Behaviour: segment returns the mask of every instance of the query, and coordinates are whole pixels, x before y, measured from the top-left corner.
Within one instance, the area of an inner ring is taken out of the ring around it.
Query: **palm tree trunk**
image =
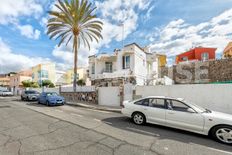
[[[75,34],[73,43],[74,51],[74,74],[73,87],[73,91],[76,92],[77,80],[77,67],[78,53],[77,44],[78,42],[77,37]]]

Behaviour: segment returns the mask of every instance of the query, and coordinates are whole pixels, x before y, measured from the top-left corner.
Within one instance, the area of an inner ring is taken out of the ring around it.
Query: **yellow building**
[[[167,63],[167,56],[163,54],[157,54],[158,60],[158,67],[165,67]]]
[[[226,47],[224,50],[223,54],[223,58],[232,58],[232,42],[230,42]]]
[[[85,68],[78,68],[77,71],[77,80],[83,79],[85,82],[87,78],[87,72]],[[73,69],[71,69],[67,71],[65,75],[66,83],[68,84],[72,84],[74,79],[74,73]]]
[[[45,64],[40,64],[34,67],[32,67],[32,81],[34,82],[38,82],[36,83],[41,84],[41,81],[45,80],[49,80],[53,83],[55,84],[56,76],[55,64],[53,63],[47,63]]]

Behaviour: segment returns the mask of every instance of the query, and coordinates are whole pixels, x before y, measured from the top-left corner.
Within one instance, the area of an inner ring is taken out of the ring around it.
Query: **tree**
[[[43,80],[42,82],[42,86],[53,88],[51,87],[55,87],[53,83],[49,80]]]
[[[26,88],[31,87],[31,81],[27,80],[26,81],[22,81],[23,87]]]
[[[60,43],[59,41],[58,48],[61,44],[66,43],[66,47],[68,45],[71,40],[72,44],[74,53],[74,80],[73,85],[74,91],[76,91],[77,77],[77,69],[78,51],[79,47],[80,49],[80,44],[84,44],[85,48],[87,45],[90,51],[90,41],[96,40],[97,43],[101,37],[102,40],[101,30],[102,32],[102,27],[103,23],[97,19],[97,17],[94,13],[95,8],[97,7],[93,7],[92,3],[88,2],[88,0],[62,0],[64,1],[58,0],[58,4],[54,4],[58,11],[49,11],[49,15],[52,17],[48,20],[47,28],[48,26],[48,31],[47,33],[50,37],[50,39],[56,39],[60,38]]]
[[[35,88],[39,88],[39,84],[37,82],[33,82],[28,80],[24,81],[22,81],[23,87],[26,88],[31,88],[29,87]]]
[[[31,82],[31,87],[34,88],[39,88],[40,87],[38,83],[36,82]]]
[[[81,79],[77,81],[77,85],[79,86],[82,86],[86,85],[85,81],[82,79]]]

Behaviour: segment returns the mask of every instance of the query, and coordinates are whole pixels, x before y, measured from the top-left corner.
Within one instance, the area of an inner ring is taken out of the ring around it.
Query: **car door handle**
[[[168,114],[175,114],[172,112],[168,112]]]
[[[144,108],[144,110],[149,110],[146,108]]]

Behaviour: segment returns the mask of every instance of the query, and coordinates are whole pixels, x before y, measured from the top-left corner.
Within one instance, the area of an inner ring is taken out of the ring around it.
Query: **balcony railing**
[[[129,70],[122,70],[118,71],[108,72],[104,70],[102,71],[105,71],[101,73],[103,74],[98,74],[92,77],[95,79],[100,79],[109,78],[113,78],[126,77],[133,76],[133,72],[132,71],[128,69]]]

